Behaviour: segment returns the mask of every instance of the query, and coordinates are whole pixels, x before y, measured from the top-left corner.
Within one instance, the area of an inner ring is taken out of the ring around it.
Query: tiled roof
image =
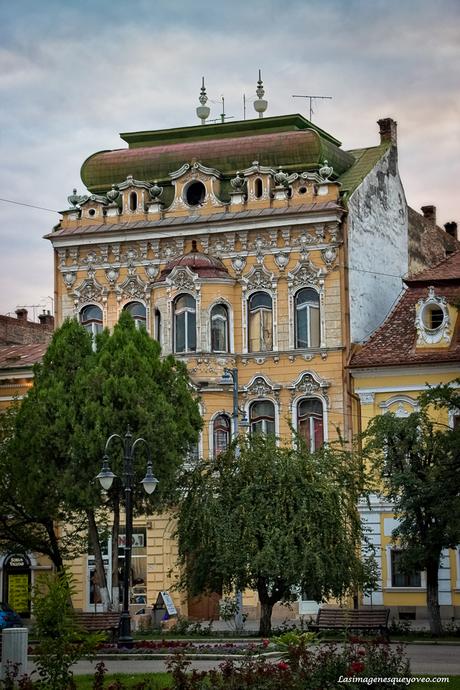
[[[430,285],[437,285],[435,295],[445,297],[448,303],[455,304],[460,303],[460,251],[456,251],[453,255],[436,266],[426,270],[417,275],[405,279],[408,287],[384,322],[361,348],[351,357],[350,368],[369,367],[380,367],[390,365],[410,365],[428,363],[460,362],[460,327],[456,327],[449,347],[443,348],[416,348],[416,329],[415,325],[416,305],[419,300],[427,298]]]
[[[409,285],[414,285],[422,283],[434,283],[436,284],[448,281],[460,281],[460,249],[459,249],[446,259],[439,262],[433,266],[413,275],[406,277],[405,282]]]
[[[341,184],[341,190],[345,192],[350,196],[352,193],[361,183],[384,154],[390,146],[390,142],[385,142],[377,146],[347,151],[355,158],[354,164],[337,179]]]
[[[27,345],[16,345],[0,346],[0,369],[15,369],[25,367],[30,367],[41,360],[47,348],[47,344],[31,344]]]
[[[154,221],[152,220],[131,222],[78,225],[58,230],[44,236],[50,239],[71,235],[95,235],[107,233],[141,230],[152,228],[162,229],[171,226],[195,224],[216,224],[220,222],[228,223],[229,221],[288,215],[297,215],[314,211],[343,210],[336,202],[331,202],[303,204],[281,208],[266,208],[234,212],[224,211],[207,215],[196,214],[188,216],[181,216],[169,217]]]
[[[457,239],[448,234],[444,229],[436,225],[431,221],[410,207],[408,207],[408,228],[409,250],[409,269],[410,273],[415,273],[420,272],[428,266],[433,266],[445,260],[448,254],[460,249],[460,244]]]

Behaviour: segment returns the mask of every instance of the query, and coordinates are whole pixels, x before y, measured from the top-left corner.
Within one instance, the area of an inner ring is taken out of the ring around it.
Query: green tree
[[[2,550],[19,549],[23,551],[33,551],[47,555],[58,570],[62,569],[64,559],[74,557],[82,547],[81,532],[83,525],[81,511],[65,503],[65,475],[69,460],[69,446],[79,405],[75,395],[75,378],[85,372],[93,355],[89,335],[74,321],[68,321],[55,333],[41,364],[34,366],[34,386],[22,401],[18,401],[5,413],[0,416],[0,504],[2,508],[0,518],[0,546]],[[69,528],[58,537],[57,523],[65,523]]]
[[[13,505],[18,518],[12,527],[10,509],[6,510],[0,542],[8,527],[11,537],[26,550],[36,550],[50,556],[58,569],[62,569],[63,560],[82,550],[82,543],[75,537],[89,531],[104,605],[109,606],[110,598],[106,585],[98,527],[107,521],[110,509],[115,511],[115,532],[122,496],[119,483],[106,497],[94,479],[100,469],[106,438],[113,433],[123,435],[129,424],[135,436],[142,435],[151,447],[155,473],[160,482],[158,492],[149,498],[138,490],[133,491],[136,511],[153,511],[173,500],[176,474],[190,446],[197,440],[201,422],[197,403],[191,391],[185,366],[171,357],[161,358],[158,344],[143,329],[137,329],[130,314],[123,312],[111,335],[107,330],[99,337],[96,352],[92,347],[91,338],[75,320],[68,320],[55,333],[41,365],[35,368],[34,386],[22,402],[9,427],[5,419],[5,440],[0,449],[4,473],[0,486],[0,500],[6,498],[5,506]],[[113,445],[110,450],[114,472],[121,476],[121,446]],[[145,472],[145,454],[136,456],[136,473],[142,477]],[[27,539],[38,531],[43,541]],[[57,523],[66,525],[57,535]]]
[[[358,556],[363,534],[357,510],[358,498],[364,487],[363,475],[358,457],[341,449],[324,448],[312,455],[302,445],[298,448],[277,447],[275,438],[255,435],[234,446],[214,463],[200,463],[183,475],[183,490],[177,507],[177,534],[182,578],[181,583],[192,595],[205,592],[251,588],[257,591],[261,606],[260,635],[270,635],[273,606],[278,602],[286,603],[295,599],[300,591],[319,601],[329,597],[342,597],[366,581],[370,571]]]
[[[401,567],[407,572],[426,570],[426,598],[431,632],[435,635],[442,633],[438,592],[438,573],[442,550],[456,547],[460,540],[460,474],[459,469],[460,431],[451,429],[434,421],[429,412],[429,403],[437,401],[445,406],[447,389],[442,387],[421,398],[421,409],[406,418],[399,418],[390,413],[373,418],[365,434],[365,453],[372,463],[377,480],[376,491],[392,502],[399,525],[393,532],[393,539],[402,549]]]

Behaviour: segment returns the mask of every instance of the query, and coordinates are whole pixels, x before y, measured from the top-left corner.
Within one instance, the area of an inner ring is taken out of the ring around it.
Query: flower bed
[[[139,640],[133,642],[133,647],[129,649],[122,648],[118,648],[117,644],[102,643],[98,648],[98,654],[117,654],[121,653],[126,654],[159,654],[170,655],[179,652],[189,655],[214,655],[221,656],[234,655],[253,656],[275,651],[277,647],[267,639],[260,642],[199,642],[188,640]]]

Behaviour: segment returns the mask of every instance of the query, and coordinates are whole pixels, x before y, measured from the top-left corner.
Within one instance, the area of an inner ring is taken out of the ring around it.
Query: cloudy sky
[[[307,103],[290,96],[295,93],[332,95],[333,100],[317,102],[313,120],[342,141],[345,148],[378,144],[377,118],[391,116],[398,121],[400,169],[409,203],[416,209],[425,204],[437,205],[439,223],[460,219],[457,185],[460,174],[460,0],[232,0],[72,0],[21,0],[14,3],[0,0],[0,198],[58,210],[68,207],[66,199],[74,186],[83,191],[79,173],[82,161],[94,151],[124,146],[117,133],[197,124],[195,113],[201,78],[204,74],[215,118],[220,114],[219,98],[224,94],[227,114],[242,118],[242,94],[253,98],[259,67],[262,71],[271,115],[308,111]],[[51,245],[41,237],[58,221],[59,214],[0,201],[0,313],[13,312],[18,305],[51,305],[53,277]]]

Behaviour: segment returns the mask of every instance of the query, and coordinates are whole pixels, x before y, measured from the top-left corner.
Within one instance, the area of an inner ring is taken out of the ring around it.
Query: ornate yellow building
[[[354,429],[353,393],[347,368],[352,342],[362,341],[382,322],[401,289],[400,277],[408,272],[411,248],[419,248],[416,230],[409,236],[408,211],[397,165],[396,122],[387,118],[379,121],[379,142],[368,148],[345,151],[338,140],[298,114],[237,122],[120,135],[129,147],[95,153],[84,162],[81,173],[88,194],[73,193],[59,223],[48,236],[55,254],[55,300],[57,325],[67,316],[76,316],[91,333],[114,325],[122,309],[129,309],[138,324],[160,342],[163,354],[172,353],[185,361],[200,397],[204,426],[196,454],[213,460],[229,442],[238,424],[289,438],[291,424],[305,436],[312,449],[337,435],[337,427],[349,439]],[[159,591],[169,589],[172,581],[168,573],[176,558],[171,526],[168,516],[147,516],[136,521],[133,555],[134,572],[142,585],[133,595],[133,604],[153,603]],[[91,556],[82,556],[73,566],[82,586],[75,605],[85,610],[95,607]],[[185,601],[178,602],[185,614],[209,617],[212,603]],[[306,612],[310,603],[299,601],[299,612]],[[441,236],[438,250],[445,253],[447,244]],[[201,117],[207,118],[203,94]],[[261,113],[267,105],[259,94]],[[254,596],[244,602],[255,608]],[[423,266],[426,256],[416,256]]]
[[[356,408],[356,414],[360,416],[364,430],[371,418],[389,411],[404,418],[417,409],[417,399],[421,392],[440,383],[448,383],[460,376],[460,351],[458,310],[460,302],[460,251],[457,251],[436,266],[405,279],[406,289],[385,322],[352,357],[350,367],[355,391],[361,404]],[[365,603],[389,606],[397,618],[410,620],[427,619],[425,572],[403,573],[398,569],[399,548],[392,541],[392,532],[398,524],[391,505],[375,494],[367,506],[360,506],[362,517],[369,527],[371,540],[375,547],[380,570],[378,589],[365,599]],[[444,551],[439,574],[439,600],[442,617],[448,620],[460,616],[460,547]],[[440,422],[452,426],[458,424],[460,418],[453,414],[443,416],[438,413]]]

